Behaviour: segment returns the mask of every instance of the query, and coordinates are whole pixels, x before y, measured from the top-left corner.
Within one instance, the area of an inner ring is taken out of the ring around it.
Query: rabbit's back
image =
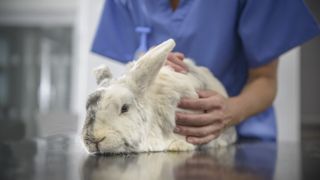
[[[172,133],[174,138],[179,138],[185,140],[185,138],[181,136],[177,135],[173,133],[173,129],[175,126],[175,111],[187,111],[182,109],[176,108],[178,103],[182,97],[194,98],[198,98],[197,90],[204,89],[209,90],[213,90],[217,92],[226,97],[228,96],[225,89],[219,80],[215,78],[213,74],[205,67],[196,66],[190,59],[186,59],[183,61],[187,64],[189,72],[185,74],[181,73],[175,72],[171,67],[167,66],[162,67],[154,83],[149,92],[148,100],[153,104],[154,110],[159,118],[156,118],[164,136],[168,135],[169,139]],[[209,146],[214,146],[217,144],[222,145],[226,145],[235,142],[236,138],[236,134],[235,129],[232,127],[227,129],[219,138],[209,143]]]
[[[215,78],[213,74],[205,67],[196,66],[190,59],[185,59],[184,62],[188,65],[189,72],[185,74],[174,71],[171,67],[167,66],[162,67],[156,79],[152,88],[152,92],[157,98],[170,100],[172,103],[179,100],[181,97],[198,98],[196,91],[202,89],[209,90],[213,90],[217,92],[226,97],[228,96],[225,89],[219,80]]]

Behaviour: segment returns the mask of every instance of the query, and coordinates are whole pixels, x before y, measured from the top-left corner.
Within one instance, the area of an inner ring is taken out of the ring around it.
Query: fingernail
[[[183,73],[181,74],[187,74],[187,71],[183,70],[179,72]]]
[[[177,126],[174,130],[174,132],[178,132],[176,133],[180,132],[180,130]]]

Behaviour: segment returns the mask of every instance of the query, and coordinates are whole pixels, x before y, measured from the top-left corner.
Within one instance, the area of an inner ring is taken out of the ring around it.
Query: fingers
[[[196,137],[203,138],[212,134],[214,134],[223,129],[224,126],[223,123],[219,122],[220,123],[216,123],[209,125],[200,127],[184,126],[177,126],[174,131],[175,132],[182,135]]]
[[[194,144],[202,144],[207,143],[212,140],[218,137],[221,131],[224,129],[225,125],[223,122],[224,114],[220,111],[217,110],[210,113],[197,114],[177,113],[176,114],[176,125],[177,125],[174,131],[176,133],[183,135],[188,136],[187,141]]]
[[[177,52],[173,52],[174,56],[175,54],[177,58],[181,61],[183,61],[185,57],[183,53]]]
[[[219,95],[215,95],[208,98],[191,99],[183,98],[181,100],[178,105],[179,108],[194,110],[209,110],[223,107],[224,103],[224,99],[223,97]]]
[[[187,71],[182,67],[170,61],[167,61],[166,64],[167,65],[174,69],[174,71],[182,73],[186,73]]]
[[[188,69],[187,65],[183,62],[184,56],[182,53],[176,52],[172,52],[174,53],[169,53],[168,57],[167,58],[166,65],[168,65],[174,69],[175,71],[185,73],[189,70]]]
[[[219,110],[216,110],[209,113],[198,114],[182,113],[177,112],[176,115],[176,123],[177,125],[186,126],[194,126],[196,127],[208,125],[216,122],[217,121],[222,121],[224,117],[224,113]]]
[[[177,52],[171,52],[173,53],[169,53],[167,59],[170,61],[174,61],[179,60],[177,62],[177,63],[178,63],[183,66],[185,64],[183,63],[182,62],[184,59],[185,58],[183,53]],[[179,61],[181,62],[179,62],[178,62]]]

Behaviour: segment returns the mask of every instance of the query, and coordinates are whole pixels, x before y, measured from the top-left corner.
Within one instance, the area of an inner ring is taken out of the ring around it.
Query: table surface
[[[44,180],[58,179],[61,180],[89,179],[96,180],[113,179],[117,180],[124,179],[132,180],[173,179],[252,179],[320,179],[320,143],[317,141],[307,142],[303,142],[302,145],[295,143],[282,143],[253,141],[241,142],[225,148],[213,149],[191,152],[169,153],[170,152],[113,155],[101,156],[91,155],[86,152],[77,136],[58,135],[46,138],[26,140],[15,142],[0,142],[0,180],[16,180],[20,179],[27,180]]]

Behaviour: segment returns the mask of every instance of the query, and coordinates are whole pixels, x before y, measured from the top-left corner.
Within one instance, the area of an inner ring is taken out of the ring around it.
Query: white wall
[[[111,70],[114,77],[120,76],[124,70],[124,65],[110,59],[91,53],[90,50],[95,33],[98,21],[99,21],[103,5],[105,1],[103,0],[97,0],[93,1],[87,0],[80,0],[79,15],[77,26],[78,30],[77,38],[78,42],[75,43],[79,45],[78,57],[79,63],[78,73],[76,71],[77,77],[76,75],[75,81],[77,81],[74,93],[76,93],[78,98],[73,102],[74,106],[74,110],[80,115],[80,127],[85,117],[85,103],[87,95],[95,89],[96,85],[94,76],[92,72],[97,67],[102,64],[107,64]]]
[[[277,123],[278,127],[278,137],[279,141],[300,141],[300,128],[301,124],[300,117],[301,112],[300,103],[300,48],[295,48],[287,53],[280,57],[280,60],[278,74],[278,93],[277,97],[275,101],[276,113],[278,119]]]
[[[28,26],[41,24],[42,25],[63,24],[68,25],[72,23],[75,17],[75,14],[77,10],[77,5],[79,0],[54,0],[56,1],[48,0],[0,0],[0,24],[6,24],[10,25],[15,24],[19,24],[19,26],[26,25]]]
[[[88,61],[89,61],[87,73],[88,74],[87,78],[88,86],[87,92],[89,93],[93,91],[96,86],[95,79],[92,72],[97,67],[102,64],[107,64],[111,70],[114,76],[116,77],[122,74],[124,70],[124,65],[118,62],[113,60],[93,53],[89,53]],[[89,41],[88,41],[90,46],[89,49],[90,49],[94,36],[96,32],[96,28],[99,20],[103,5],[105,1],[103,0],[96,0],[95,3],[89,3],[88,6],[89,10],[88,12],[89,22],[88,26],[90,27],[88,32],[89,34]]]

